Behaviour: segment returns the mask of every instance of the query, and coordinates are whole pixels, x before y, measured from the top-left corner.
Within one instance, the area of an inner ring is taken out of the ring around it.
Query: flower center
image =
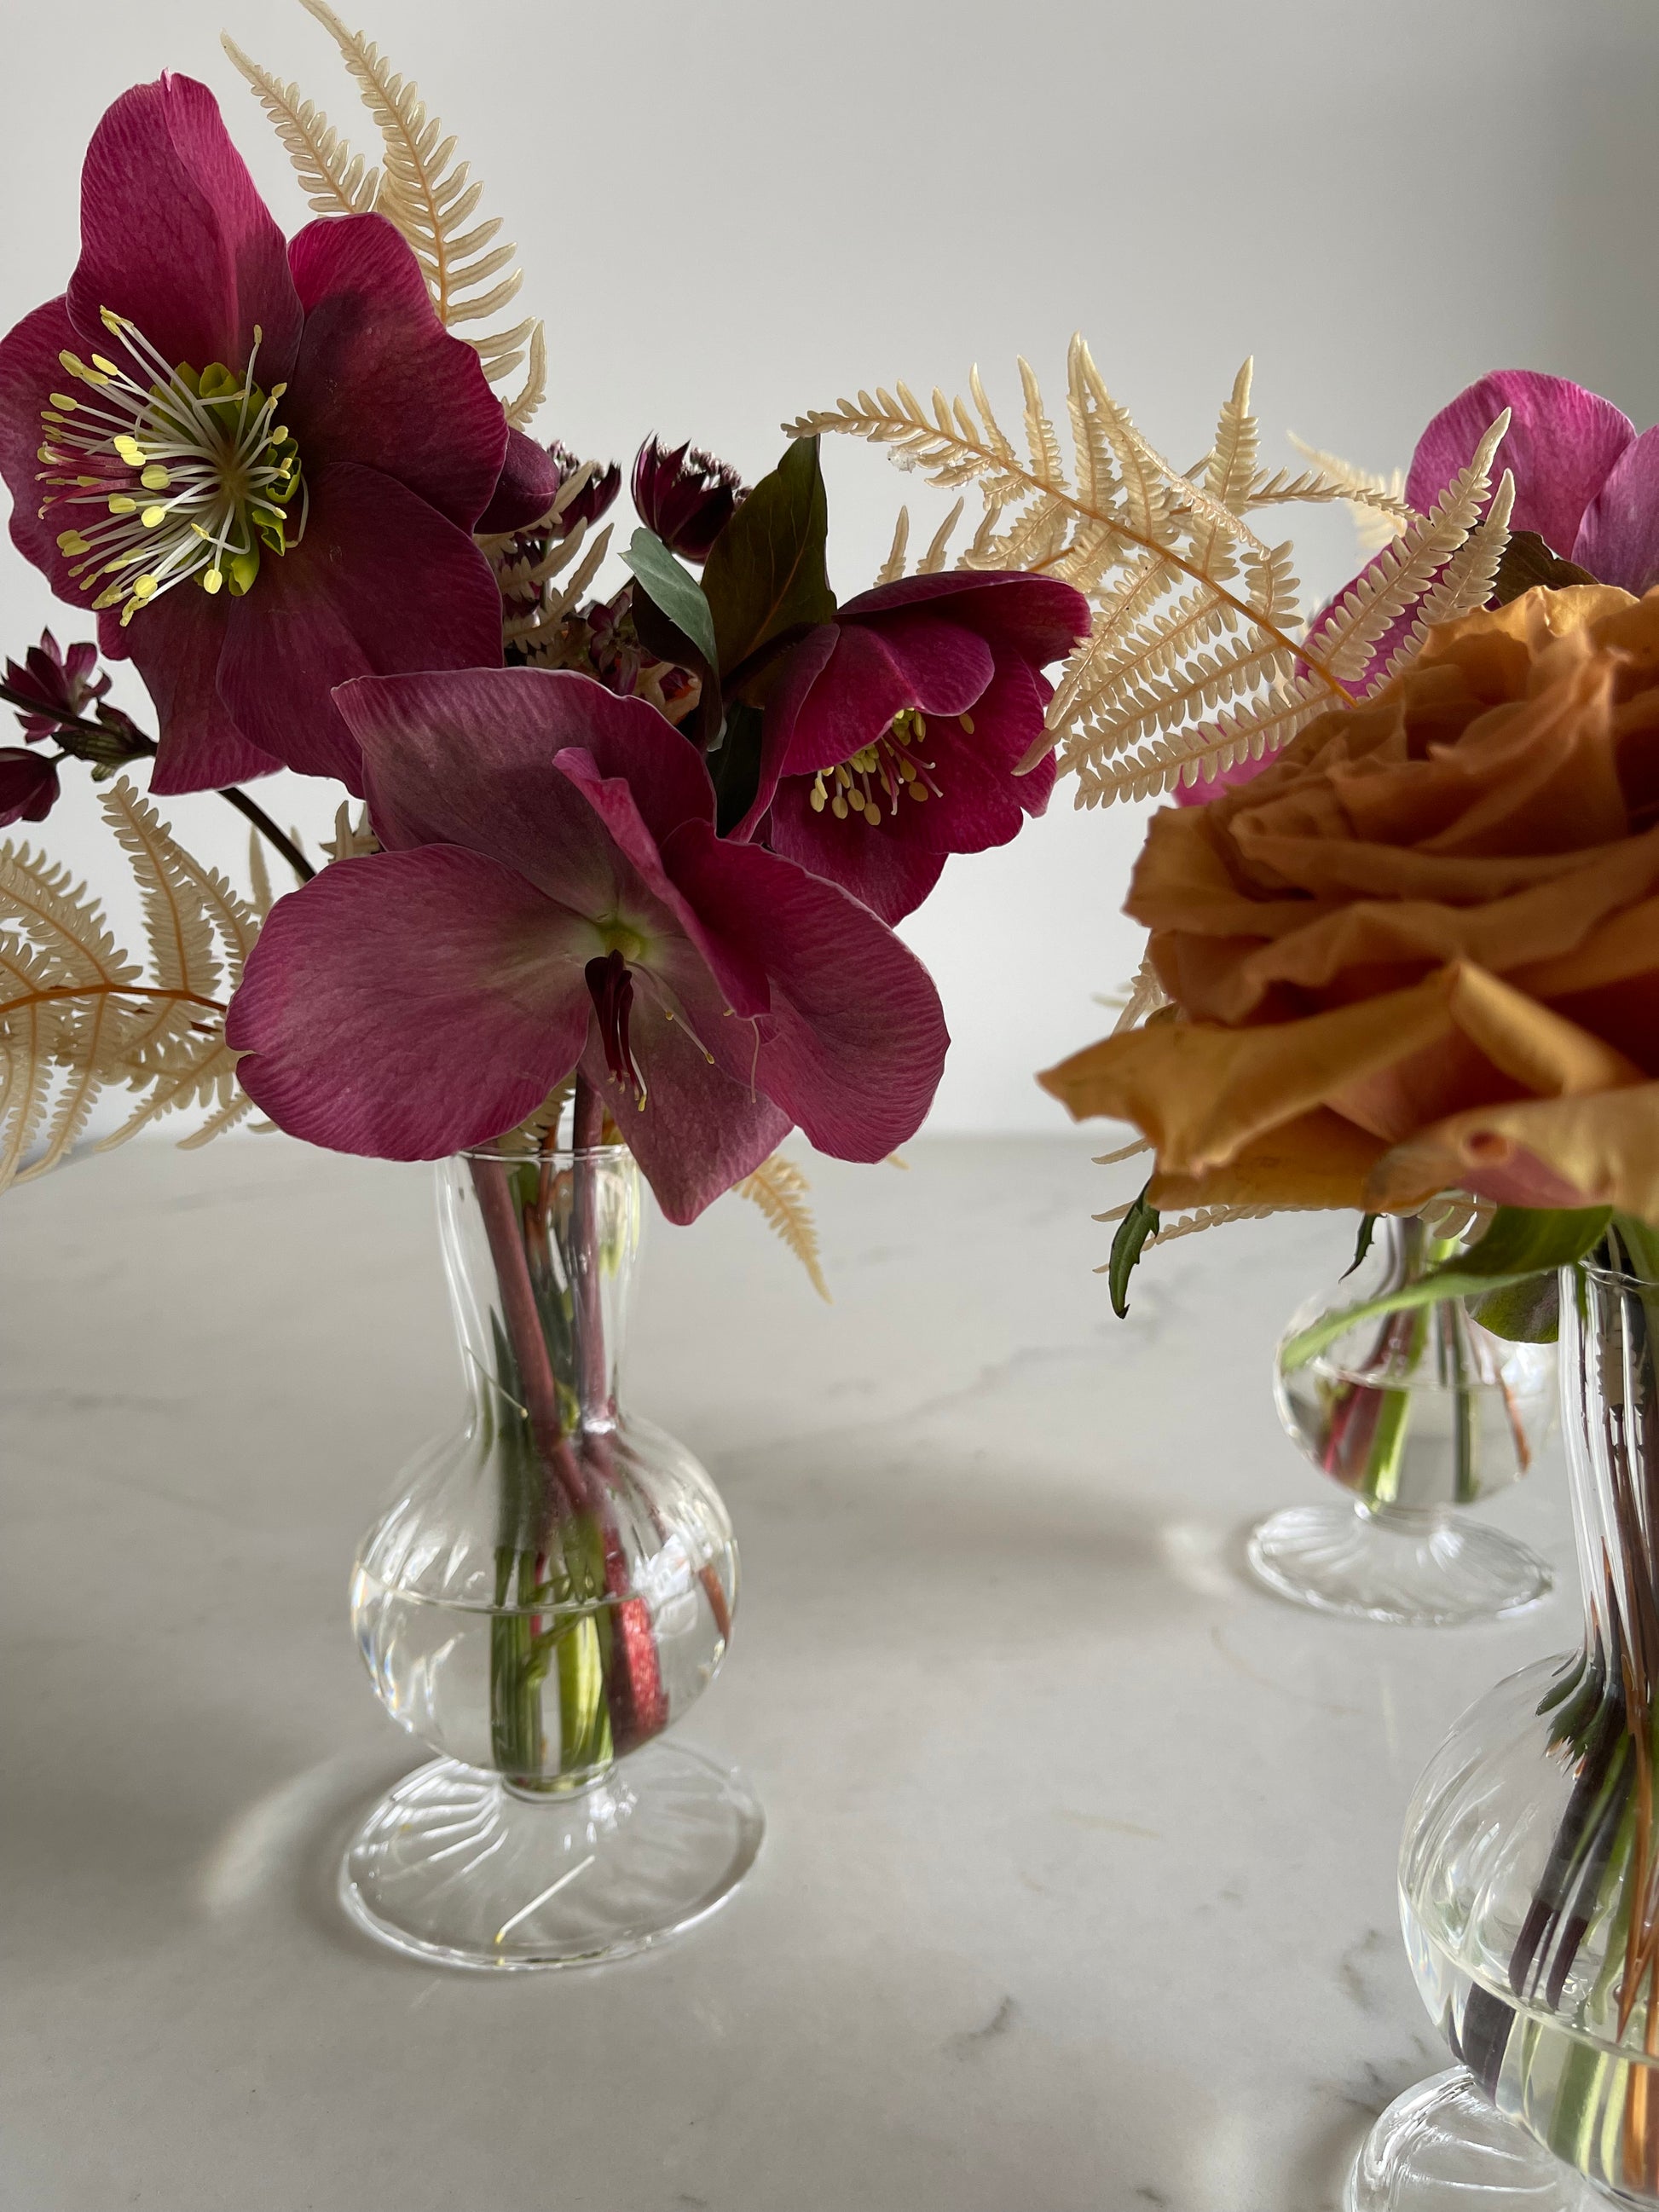
[[[634,991],[631,972],[622,951],[614,948],[585,963],[584,975],[597,1016],[608,1072],[618,1085],[631,1091],[641,1109],[646,1103],[646,1087],[633,1057],[629,1031]]]
[[[258,575],[262,549],[281,556],[304,534],[307,503],[296,443],[276,416],[285,383],[262,391],[253,375],[262,334],[256,325],[253,348],[240,377],[217,362],[198,372],[186,363],[171,367],[129,319],[105,308],[101,319],[131,360],[131,370],[98,353],[88,363],[65,350],[59,362],[91,396],[55,392],[43,413],[42,483],[51,487],[39,513],[68,510],[74,520],[57,535],[59,550],[72,560],[71,575],[86,591],[99,586],[96,610],[121,606],[124,626],[144,605],[179,583],[193,579],[209,593],[245,594]]]
[[[808,799],[813,811],[821,812],[827,807],[836,820],[860,817],[872,826],[880,825],[884,799],[888,814],[896,814],[901,794],[920,803],[940,793],[936,764],[917,750],[927,741],[927,724],[919,708],[901,709],[887,730],[843,763],[815,775]],[[971,735],[974,725],[965,714],[959,718],[963,730]]]

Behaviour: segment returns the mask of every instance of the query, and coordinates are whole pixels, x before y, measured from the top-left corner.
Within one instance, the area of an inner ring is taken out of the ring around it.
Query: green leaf
[[[749,811],[758,789],[764,716],[757,708],[738,702],[727,708],[720,741],[705,760],[716,789],[717,827],[720,836],[727,836]]]
[[[1362,1216],[1358,1233],[1353,1260],[1344,1275],[1343,1280],[1358,1270],[1366,1256],[1371,1245],[1378,1217],[1375,1213],[1368,1212]]]
[[[702,590],[713,611],[716,665],[728,692],[736,689],[744,666],[787,635],[829,620],[836,610],[823,562],[828,524],[827,498],[818,460],[817,440],[797,440],[787,449],[776,469],[759,482],[723,527],[705,562]],[[675,608],[665,609],[678,621]]]
[[[1528,1278],[1492,1291],[1469,1302],[1471,1318],[1492,1334],[1511,1342],[1548,1343],[1558,1340],[1559,1326],[1559,1274],[1553,1273]]]
[[[1501,1207],[1478,1243],[1410,1284],[1351,1308],[1328,1313],[1285,1343],[1280,1355],[1281,1371],[1291,1371],[1309,1361],[1351,1328],[1373,1317],[1445,1299],[1483,1296],[1509,1285],[1525,1283],[1583,1258],[1602,1238],[1612,1209],[1550,1210]]]
[[[714,617],[702,586],[654,533],[642,527],[635,531],[622,560],[643,586],[651,601],[713,668],[719,665]]]
[[[1142,1249],[1148,1238],[1157,1234],[1160,1221],[1159,1212],[1147,1203],[1144,1188],[1117,1226],[1109,1261],[1109,1287],[1113,1310],[1118,1319],[1127,1317],[1127,1282],[1141,1255]]]

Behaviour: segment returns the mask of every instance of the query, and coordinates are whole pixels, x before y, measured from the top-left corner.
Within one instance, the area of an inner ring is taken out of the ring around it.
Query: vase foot
[[[1281,1596],[1322,1611],[1389,1622],[1425,1626],[1473,1623],[1515,1613],[1540,1601],[1552,1589],[1554,1577],[1548,1565],[1519,1541],[1496,1528],[1459,1520],[1417,1527],[1378,1518],[1340,1500],[1285,1509],[1259,1523],[1248,1540],[1247,1558],[1255,1577]]]
[[[427,1962],[484,1970],[540,1969],[591,1964],[628,1955],[692,1926],[726,1899],[753,1863],[763,1834],[764,1819],[743,1777],[692,1751],[656,1741],[629,1755],[602,1781],[568,1796],[532,1797],[507,1790],[500,1778],[443,1758],[407,1774],[374,1808],[350,1844],[340,1871],[340,1899],[354,1921],[380,1941]]]
[[[1352,2170],[1342,2200],[1342,2212],[1476,2212],[1476,2209],[1514,2207],[1516,2212],[1595,2212],[1637,2201],[1601,2191],[1556,2159],[1517,2124],[1504,2117],[1480,2094],[1466,2068],[1455,2067],[1431,2078],[1396,2100],[1376,2121]]]

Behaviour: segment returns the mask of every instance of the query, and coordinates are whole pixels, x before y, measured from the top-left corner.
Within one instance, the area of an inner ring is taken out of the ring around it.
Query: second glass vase
[[[352,1585],[353,1626],[373,1682],[392,1717],[441,1754],[394,1786],[356,1836],[342,1871],[342,1897],[355,1919],[382,1941],[434,1962],[492,1968],[561,1966],[623,1955],[689,1925],[723,1901],[755,1858],[763,1823],[740,1777],[660,1737],[711,1681],[726,1650],[738,1587],[738,1553],[725,1509],[701,1464],[674,1440],[617,1407],[617,1356],[642,1221],[641,1182],[632,1156],[617,1146],[571,1152],[471,1152],[439,1169],[441,1239],[469,1395],[463,1429],[421,1454],[362,1546]]]
[[[1294,1315],[1275,1358],[1275,1396],[1283,1425],[1307,1458],[1343,1490],[1342,1498],[1283,1509],[1255,1527],[1247,1547],[1251,1571],[1278,1594],[1319,1610],[1398,1623],[1447,1626],[1506,1615],[1538,1601],[1553,1583],[1549,1565],[1515,1538],[1472,1520],[1468,1510],[1526,1475],[1553,1424],[1556,1395],[1554,1346],[1509,1341],[1483,1328],[1457,1298],[1407,1309],[1356,1324],[1310,1359],[1294,1364],[1286,1349],[1314,1321],[1407,1285],[1458,1249],[1457,1238],[1436,1237],[1419,1218],[1381,1217],[1362,1267]]]

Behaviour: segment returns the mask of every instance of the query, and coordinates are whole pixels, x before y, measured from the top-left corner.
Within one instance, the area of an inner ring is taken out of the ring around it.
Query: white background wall
[[[1238,360],[1253,350],[1269,452],[1285,428],[1376,467],[1403,462],[1428,415],[1486,368],[1528,364],[1570,374],[1607,393],[1644,428],[1658,412],[1659,10],[1648,0],[717,0],[487,7],[441,0],[348,0],[460,139],[521,250],[527,307],[548,317],[553,372],[541,433],[625,463],[644,434],[693,435],[755,477],[776,458],[781,419],[877,381],[960,386],[975,359],[1003,399],[1024,350],[1060,400],[1066,337],[1082,327],[1110,382],[1158,447],[1187,459],[1201,452]],[[80,154],[99,112],[125,85],[172,66],[215,87],[252,168],[287,228],[305,218],[285,158],[216,43],[221,27],[285,78],[293,75],[361,148],[374,136],[319,26],[278,0],[78,0],[69,10],[0,0],[0,326],[63,287],[76,255]],[[1141,825],[1137,810],[1078,816],[1061,791],[1049,816],[1004,852],[957,862],[907,933],[936,972],[956,1040],[935,1127],[1050,1129],[1060,1119],[1030,1073],[1097,1031],[1093,993],[1114,989],[1133,965],[1134,934],[1116,912]],[[832,441],[825,454],[832,500],[832,580],[843,597],[869,582],[902,498],[935,509],[874,450]],[[51,620],[61,638],[90,634],[17,556],[0,560],[0,648],[15,653]],[[81,794],[45,824],[51,849],[106,881],[119,872]],[[199,797],[170,809],[186,842],[239,868],[246,843],[222,803]],[[1353,567],[1351,532],[1334,516],[1302,532],[1304,580],[1328,589]],[[320,789],[284,776],[260,792],[275,811],[313,830],[332,812]],[[143,691],[129,674],[116,696],[141,714]]]

